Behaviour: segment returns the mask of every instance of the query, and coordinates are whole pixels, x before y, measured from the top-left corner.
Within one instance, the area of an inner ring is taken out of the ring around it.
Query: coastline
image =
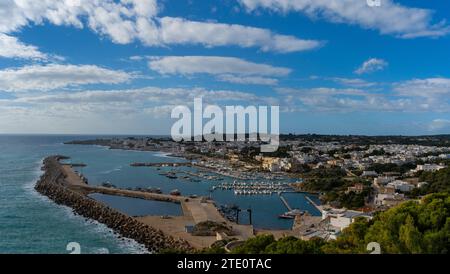
[[[57,204],[68,206],[74,213],[101,223],[105,225],[123,237],[131,239],[145,246],[150,253],[158,253],[167,249],[175,249],[188,251],[192,250],[190,244],[183,240],[177,239],[167,235],[162,231],[142,223],[137,220],[88,197],[83,191],[79,191],[75,188],[71,187],[66,180],[62,164],[58,161],[65,158],[61,156],[52,156],[44,159],[42,168],[43,173],[34,188],[41,194],[47,197]]]

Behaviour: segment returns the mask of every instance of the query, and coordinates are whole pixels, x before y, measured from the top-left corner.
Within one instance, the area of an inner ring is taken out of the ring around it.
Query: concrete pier
[[[305,198],[318,210],[322,213],[322,211],[323,211],[321,206],[317,205],[312,199],[305,195]]]
[[[285,198],[281,195],[279,195],[279,196],[281,200],[288,210],[288,211],[292,211],[293,210],[290,206]]]

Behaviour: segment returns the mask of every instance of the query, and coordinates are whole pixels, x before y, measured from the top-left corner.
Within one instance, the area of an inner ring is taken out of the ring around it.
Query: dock
[[[322,213],[322,207],[316,204],[311,198],[306,195],[305,196],[305,197],[307,200],[309,202],[318,210]]]
[[[288,203],[286,199],[281,195],[279,195],[279,196],[281,200],[288,210],[288,211],[292,211],[293,210],[289,204]]]

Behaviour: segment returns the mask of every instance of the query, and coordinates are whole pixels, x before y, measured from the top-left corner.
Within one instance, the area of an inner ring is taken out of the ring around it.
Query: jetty
[[[311,198],[306,195],[305,196],[305,197],[310,204],[312,205],[318,210],[322,213],[322,211],[323,211],[321,206],[317,205],[318,204],[314,202]]]
[[[293,210],[291,206],[290,206],[285,198],[281,195],[279,195],[279,196],[281,200],[288,210],[288,211],[292,211]]]

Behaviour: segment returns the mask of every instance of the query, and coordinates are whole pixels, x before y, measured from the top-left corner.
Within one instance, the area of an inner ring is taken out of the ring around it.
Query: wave
[[[132,254],[147,254],[149,253],[145,246],[139,243],[132,239],[122,237],[116,232],[105,225],[95,220],[91,219],[87,219],[79,215],[74,214],[72,209],[66,206],[62,206],[66,212],[66,215],[71,219],[79,222],[88,229],[90,229],[99,234],[105,236],[112,237],[118,245],[121,250],[127,253]],[[101,254],[109,253],[108,249],[104,247],[95,247],[92,253]]]
[[[33,173],[34,179],[24,184],[23,189],[34,198],[38,199],[39,201],[52,206],[56,210],[61,210],[65,213],[63,215],[69,220],[75,221],[89,230],[103,236],[111,237],[122,252],[126,253],[137,254],[147,254],[149,253],[145,246],[132,239],[122,237],[105,225],[95,220],[85,218],[79,215],[76,215],[71,208],[66,206],[57,204],[47,197],[37,192],[34,187],[44,172],[40,169],[45,158],[41,158],[36,164],[37,167]],[[109,253],[108,249],[104,247],[96,247],[89,252],[100,254]]]
[[[165,158],[178,158],[176,157],[171,156],[170,157],[171,153],[162,152],[158,152],[153,155],[158,157]]]
[[[100,174],[107,175],[105,174],[110,174],[114,172],[121,171],[123,167],[124,166],[120,166],[118,167],[113,169],[100,172],[98,173]]]
[[[35,186],[37,182],[44,173],[45,172],[41,169],[44,159],[46,158],[42,158],[36,162],[36,167],[32,173],[33,173],[33,179],[30,181],[24,184],[23,189],[27,192],[31,194],[35,197],[42,198],[40,199],[45,198],[42,200],[51,201],[48,198],[40,194],[35,190]]]

